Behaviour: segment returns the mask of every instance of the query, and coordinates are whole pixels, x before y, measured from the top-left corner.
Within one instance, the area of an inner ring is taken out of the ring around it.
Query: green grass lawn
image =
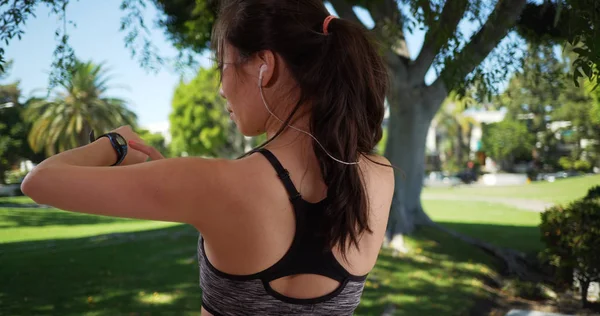
[[[2,204],[10,203],[11,204],[34,204],[33,200],[26,196],[21,196],[17,197],[0,197],[0,207],[2,207]]]
[[[413,250],[410,254],[397,257],[392,256],[388,250],[382,250],[376,266],[370,274],[365,287],[360,306],[356,311],[356,315],[382,315],[384,307],[391,303],[397,307],[394,315],[468,315],[477,299],[489,297],[490,293],[489,289],[482,280],[496,275],[497,263],[480,250],[465,244],[441,232],[430,229],[421,229],[412,236],[405,238],[407,245]]]
[[[83,238],[46,241],[34,241],[0,244],[0,261],[2,265],[0,272],[0,315],[198,315],[200,307],[200,292],[196,283],[198,276],[195,258],[195,246],[197,235],[193,229],[181,225],[174,227],[127,234],[115,239],[99,239]]]
[[[4,208],[0,207],[0,311],[1,315],[197,315],[200,308],[200,296],[196,255],[197,231],[186,225],[123,219],[78,214],[51,209],[35,208]],[[376,267],[370,274],[361,303],[355,315],[380,315],[389,303],[397,305],[396,315],[464,315],[471,309],[476,299],[488,295],[481,280],[495,272],[494,261],[481,251],[453,239],[440,232],[429,230],[422,230],[405,240],[413,252],[396,258],[387,250],[382,251]],[[526,215],[523,220],[501,220],[513,209],[505,209],[493,216],[484,216],[485,211],[491,214],[497,209],[492,205],[486,208],[474,207],[468,212],[456,213],[448,210],[465,209],[461,202],[426,204],[431,216],[447,225],[453,225],[469,217],[476,218],[469,223],[476,227],[478,222],[489,227],[503,227],[507,245],[515,233],[506,229],[507,225],[530,220]],[[19,203],[28,204],[32,202],[24,198],[15,198]],[[14,198],[0,200],[4,203],[16,203]],[[482,210],[481,216],[476,214],[478,208]],[[110,235],[106,233],[124,233]]]
[[[46,208],[10,208],[2,207],[0,202],[0,243],[54,239],[76,238],[121,232],[131,232],[172,226],[177,224],[171,223],[136,220],[81,214]],[[15,198],[15,204],[27,204],[32,202],[22,198]]]
[[[463,201],[423,200],[423,208],[434,221],[454,230],[499,246],[512,248],[526,252],[538,252],[542,246],[538,226],[540,222],[540,213],[524,211],[508,206],[496,203]]]
[[[12,234],[0,233],[0,315],[198,315],[200,304],[196,255],[197,231],[186,225],[149,229],[155,222],[135,221],[69,213],[50,209],[13,209],[0,209],[0,226],[11,226]],[[487,296],[481,278],[494,272],[493,261],[482,252],[456,241],[439,232],[423,229],[407,239],[407,243],[414,251],[410,255],[395,257],[383,250],[377,265],[369,276],[361,304],[355,315],[380,315],[388,303],[397,305],[396,315],[463,315],[472,307],[475,298]],[[116,235],[100,235],[109,232],[127,231],[132,227],[139,228],[148,225],[145,230]]]
[[[448,194],[464,196],[479,196],[502,197],[509,197],[538,200],[556,203],[567,203],[575,199],[585,196],[589,188],[595,185],[600,185],[600,175],[586,176],[558,180],[554,183],[544,182],[535,182],[531,184],[520,186],[490,187],[470,187],[444,188],[425,188],[423,192],[424,196],[439,194],[448,195]]]

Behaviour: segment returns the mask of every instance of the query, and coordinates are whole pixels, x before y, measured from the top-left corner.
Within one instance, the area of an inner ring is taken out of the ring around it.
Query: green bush
[[[541,214],[541,222],[540,227],[542,240],[547,248],[541,252],[541,256],[557,269],[555,279],[562,284],[572,283],[573,274],[578,279],[581,286],[583,304],[587,306],[587,291],[590,283],[600,281],[600,199],[580,199],[565,207],[557,206],[550,208]]]
[[[20,183],[24,177],[25,177],[28,172],[24,172],[19,170],[11,170],[13,171],[9,171],[5,172],[5,180],[6,184],[11,184]]]
[[[589,200],[592,199],[596,199],[600,198],[600,185],[596,186],[595,186],[589,189],[587,194],[584,198]]]
[[[558,165],[564,170],[574,170],[583,172],[587,172],[591,170],[593,165],[589,162],[585,160],[574,160],[569,157],[561,157],[558,161]]]
[[[573,166],[575,170],[583,172],[588,172],[590,169],[591,171],[592,166],[590,162],[583,160],[578,160],[574,162]]]
[[[574,165],[574,164],[571,158],[567,157],[561,157],[558,161],[558,163],[563,170],[569,170],[573,169]]]

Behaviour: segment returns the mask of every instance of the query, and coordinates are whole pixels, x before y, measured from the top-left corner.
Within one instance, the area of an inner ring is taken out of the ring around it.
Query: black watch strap
[[[103,137],[107,137],[110,141],[113,148],[117,154],[117,160],[112,166],[119,165],[123,161],[127,154],[128,147],[125,138],[121,135],[115,132],[111,132],[101,135],[97,138],[94,137],[94,131],[90,131],[90,142],[92,142]]]

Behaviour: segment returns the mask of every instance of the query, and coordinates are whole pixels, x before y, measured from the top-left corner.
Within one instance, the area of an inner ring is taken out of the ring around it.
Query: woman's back
[[[369,198],[370,210],[369,222],[372,233],[363,235],[359,244],[360,251],[353,247],[346,252],[347,261],[336,248],[331,253],[323,250],[328,247],[323,238],[319,238],[319,229],[330,196],[336,194],[335,188],[327,189],[313,167],[317,166],[315,158],[311,163],[301,157],[301,152],[292,148],[287,150],[263,150],[236,163],[240,171],[239,194],[232,194],[232,203],[229,207],[234,208],[239,212],[238,223],[232,223],[230,230],[203,234],[198,246],[204,311],[217,315],[247,315],[251,314],[274,315],[288,314],[337,315],[351,314],[359,301],[366,275],[373,267],[383,239],[393,188],[393,174],[389,168],[365,162],[361,165]],[[385,164],[385,158],[369,157],[380,163]]]
[[[122,127],[87,146],[51,157],[36,167],[23,182],[22,190],[37,202],[66,210],[95,214],[187,223],[196,227],[202,236],[198,247],[204,311],[225,315],[350,314],[359,303],[366,275],[374,266],[384,235],[394,187],[393,171],[386,160],[373,154],[382,137],[382,122],[385,111],[384,102],[388,86],[388,74],[379,52],[363,27],[329,15],[321,0],[222,0],[212,39],[221,76],[221,96],[226,100],[231,119],[244,136],[267,135],[267,142],[236,160],[189,157],[164,159],[157,151],[140,144],[141,140],[129,127]],[[158,161],[147,162],[147,155]],[[209,115],[213,111],[197,111]]]

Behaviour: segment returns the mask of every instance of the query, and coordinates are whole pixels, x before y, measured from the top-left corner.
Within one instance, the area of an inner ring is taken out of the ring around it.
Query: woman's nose
[[[219,89],[219,95],[225,99],[226,99],[226,97],[223,90],[222,85]]]

